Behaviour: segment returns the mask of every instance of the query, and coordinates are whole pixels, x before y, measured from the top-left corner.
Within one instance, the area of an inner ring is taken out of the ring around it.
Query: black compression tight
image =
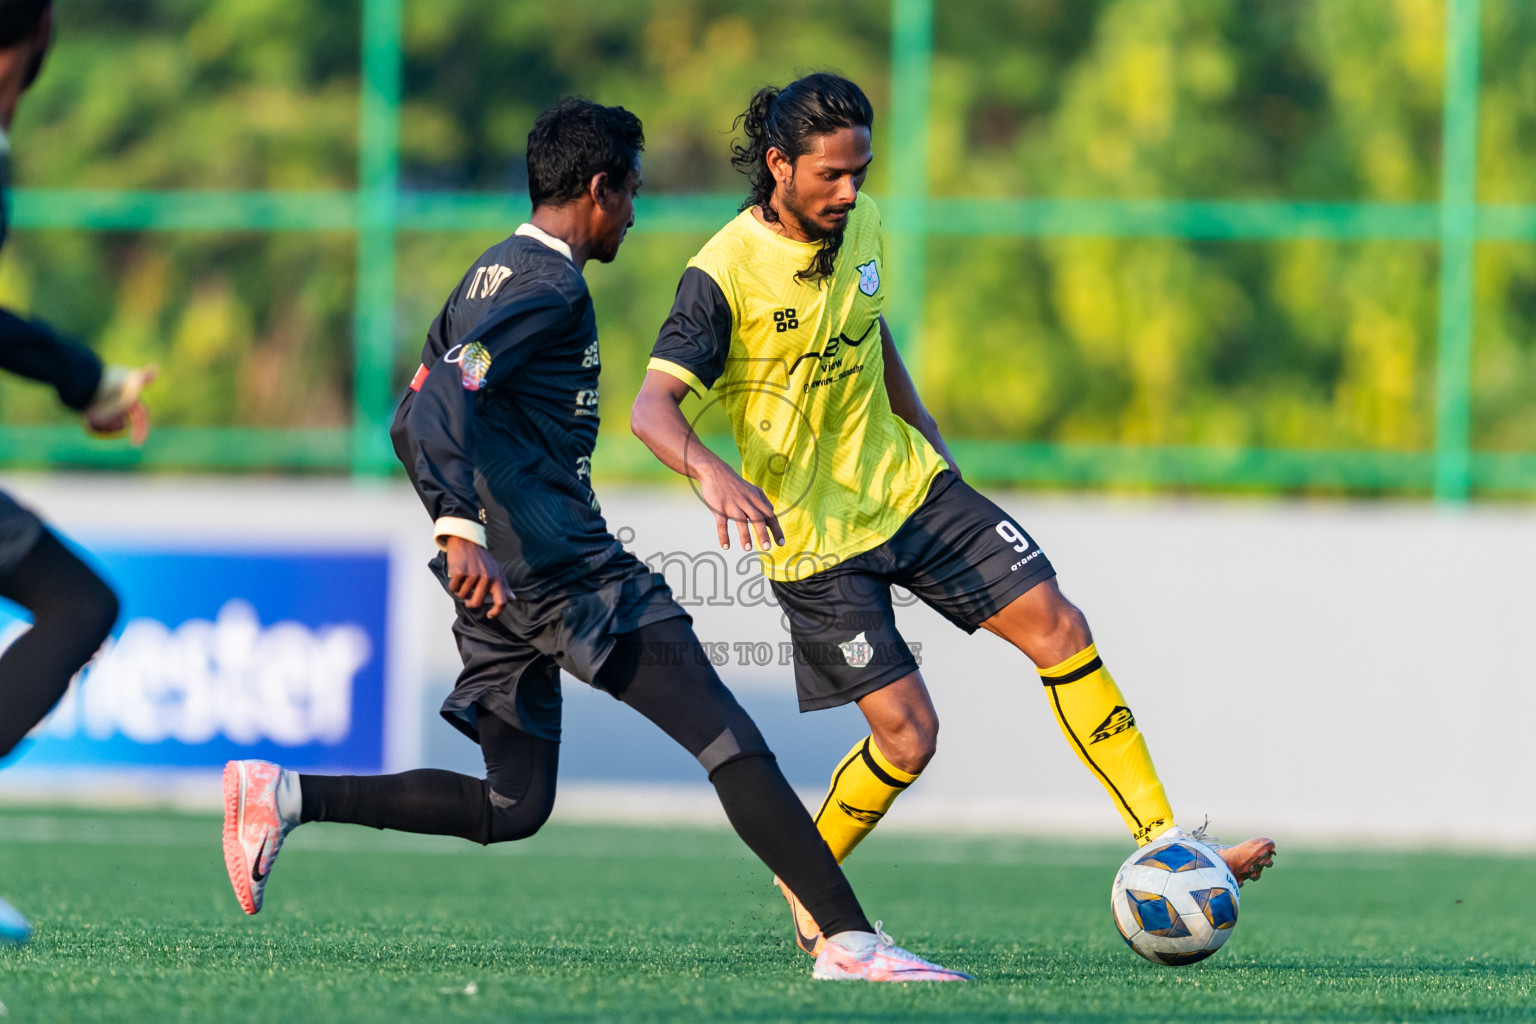
[[[392,775],[372,776],[301,775],[302,821],[337,821],[417,833],[458,836],[484,845],[527,838],[537,832],[552,811],[555,796],[559,743],[525,734],[489,712],[480,713],[477,724],[488,776],[481,780],[445,770],[421,769]]]
[[[826,934],[872,929],[845,877],[751,721],[705,660],[693,656],[698,643],[685,619],[663,621],[622,636],[595,682],[662,728],[703,764],[731,823],[746,844],[799,897]],[[483,710],[476,722],[487,767],[486,780],[430,769],[376,777],[302,775],[302,821],[342,821],[412,832],[453,835],[486,844],[531,836],[546,821],[553,804],[559,744],[525,734]]]
[[[46,529],[33,547],[12,571],[0,577],[0,595],[26,608],[33,616],[33,625],[0,656],[0,757],[7,756],[34,726],[43,719],[65,693],[72,677],[88,662],[108,636],[120,609],[112,589]]]
[[[664,620],[623,636],[595,681],[666,731],[705,766],[730,823],[750,849],[797,895],[827,936],[847,930],[872,931],[857,898],[811,818],[782,773],[756,727],[705,659],[693,656],[700,646],[686,618]],[[722,743],[722,728],[736,741]],[[672,658],[669,653],[687,650],[687,657]]]

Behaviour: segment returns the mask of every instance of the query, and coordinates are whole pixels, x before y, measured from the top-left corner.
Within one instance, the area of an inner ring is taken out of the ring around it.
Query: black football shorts
[[[1005,511],[947,470],[936,477],[922,505],[887,542],[796,582],[771,582],[790,629],[800,710],[809,711],[851,703],[918,669],[918,660],[896,627],[891,588],[900,585],[968,633],[1036,585],[1055,576],[1055,570],[1039,546]]]
[[[444,719],[478,742],[477,715],[486,710],[526,733],[558,743],[561,734],[562,706],[559,669],[592,685],[620,635],[671,618],[691,619],[673,598],[666,580],[628,552],[621,552],[578,583],[534,600],[513,599],[494,622],[487,619],[483,608],[471,612],[456,597],[457,615],[454,630],[464,668],[440,710]],[[447,590],[446,558],[440,553],[429,565]],[[694,652],[663,652],[683,658]]]

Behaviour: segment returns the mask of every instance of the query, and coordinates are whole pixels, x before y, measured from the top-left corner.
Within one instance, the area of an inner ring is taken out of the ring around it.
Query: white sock
[[[849,930],[827,938],[828,941],[857,956],[862,957],[873,954],[877,946],[878,937],[874,932],[856,931]]]
[[[275,798],[278,815],[289,829],[295,827],[301,822],[302,800],[299,773],[282,769],[279,781],[275,789]]]

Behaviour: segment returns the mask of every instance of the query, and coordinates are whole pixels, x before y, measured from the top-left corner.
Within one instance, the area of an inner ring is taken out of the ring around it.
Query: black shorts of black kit
[[[34,624],[0,655],[0,757],[7,756],[64,695],[73,676],[91,659],[109,634],[119,612],[118,600],[108,585],[31,514],[0,493],[0,548],[10,551],[0,572],[0,595],[30,611]],[[16,537],[16,530],[25,530],[31,541],[24,546]]]
[[[528,734],[552,741],[560,740],[562,708],[560,669],[583,681],[593,682],[622,635],[670,618],[690,619],[674,600],[666,581],[629,552],[621,551],[580,580],[540,597],[510,601],[497,621],[489,621],[481,610],[468,610],[457,599],[454,632],[463,667],[454,688],[441,707],[443,717],[470,738],[478,740],[477,714],[487,710]],[[440,554],[429,565],[449,597],[445,557]]]
[[[578,589],[535,635],[518,635],[505,621],[487,622],[461,606],[458,634],[467,667],[455,694],[471,686],[475,701],[465,706],[451,697],[444,716],[481,745],[487,770],[484,780],[432,768],[376,777],[301,775],[302,820],[346,822],[420,833],[456,835],[483,844],[523,839],[539,831],[554,807],[558,761],[559,691],[553,665],[583,670],[579,677],[631,707],[668,734],[698,760],[716,790],[729,821],[748,846],[795,892],[827,933],[871,929],[854,894],[751,719],[720,680],[693,633],[688,616],[671,599],[663,579],[639,579],[644,564],[629,556],[619,571],[603,574],[597,587]],[[607,626],[637,618],[645,623],[614,635]],[[542,610],[521,609],[518,616],[543,620],[557,602]],[[525,721],[543,734],[522,728]]]
[[[891,588],[899,585],[969,634],[1020,596],[1057,574],[1042,550],[1008,513],[947,470],[936,476],[922,505],[887,542],[799,581],[771,583],[789,626],[794,649],[794,669],[801,712],[849,704],[918,670],[918,659],[896,626]]]

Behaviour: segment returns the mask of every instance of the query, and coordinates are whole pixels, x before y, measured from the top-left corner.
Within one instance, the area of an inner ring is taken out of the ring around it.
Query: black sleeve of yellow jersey
[[[709,389],[724,371],[731,340],[732,312],[724,294],[711,275],[696,267],[689,267],[683,273],[670,314],[661,330],[651,356],[680,366],[696,376]]]

